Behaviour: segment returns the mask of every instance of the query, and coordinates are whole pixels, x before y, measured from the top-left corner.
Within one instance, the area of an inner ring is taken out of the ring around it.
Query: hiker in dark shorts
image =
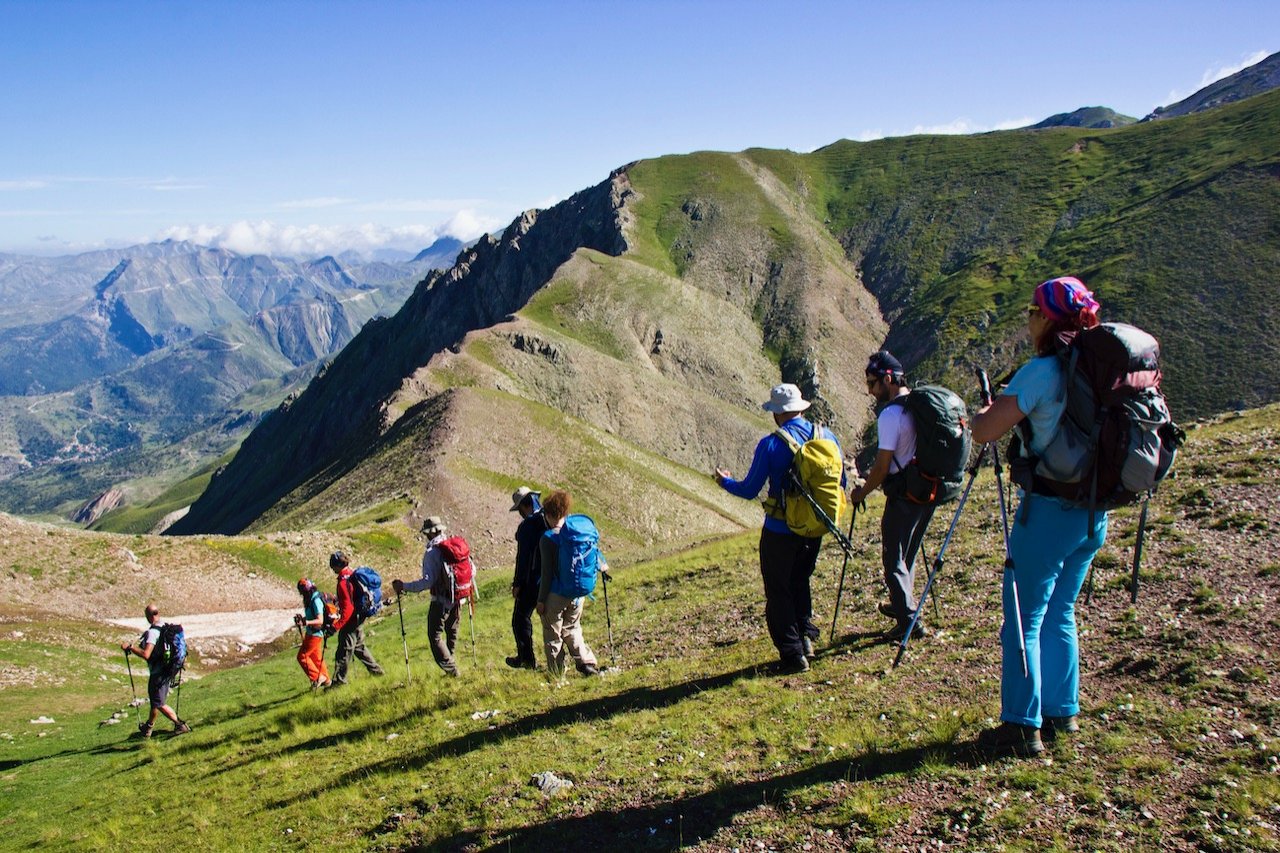
[[[540,501],[540,493],[521,486],[512,496],[511,511],[518,511],[522,519],[515,533],[517,548],[511,589],[513,598],[512,628],[516,646],[516,655],[504,659],[507,665],[514,668],[536,669],[536,657],[533,640],[532,615],[536,608],[541,577],[539,540],[548,529]]]
[[[871,355],[865,370],[868,393],[883,407],[877,418],[878,447],[875,460],[863,484],[852,490],[849,501],[857,505],[888,480],[905,469],[916,455],[917,432],[913,417],[900,402],[910,393],[901,363],[888,351],[883,350]],[[896,621],[887,635],[892,642],[900,642],[909,627],[916,604],[914,592],[915,560],[937,504],[912,502],[904,497],[891,496],[886,488],[885,504],[881,524],[883,577],[890,601],[878,605],[880,614]],[[913,638],[924,637],[926,630],[921,619],[913,630]]]
[[[364,618],[355,611],[355,600],[351,577],[353,573],[347,556],[341,550],[330,555],[330,567],[337,576],[336,592],[338,615],[333,624],[338,636],[334,670],[329,688],[337,687],[346,683],[349,663],[353,656],[362,662],[373,676],[383,676],[384,671],[365,646],[363,631]]]
[[[422,559],[422,577],[415,581],[405,582],[396,578],[391,583],[396,593],[429,591],[432,595],[428,611],[428,633],[433,659],[446,675],[456,677],[459,673],[454,654],[457,638],[461,610],[448,588],[439,588],[439,583],[446,570],[443,556],[439,544],[446,539],[446,530],[440,518],[432,515],[423,521],[422,533],[429,540]]]
[[[148,697],[150,701],[150,713],[147,721],[138,725],[142,738],[150,738],[158,714],[162,714],[174,723],[174,734],[181,734],[191,731],[190,726],[179,718],[174,710],[166,704],[174,673],[169,671],[167,661],[160,660],[160,654],[155,654],[160,637],[159,612],[157,605],[151,602],[144,610],[149,627],[142,634],[137,644],[122,644],[121,648],[127,654],[134,654],[147,661],[149,670],[148,687]]]
[[[821,634],[812,619],[811,577],[815,569],[822,538],[796,535],[779,513],[766,509],[759,545],[759,558],[766,600],[765,615],[769,633],[779,655],[779,669],[784,675],[805,672],[809,669],[808,659],[813,656],[813,642]],[[754,499],[767,482],[769,500],[765,507],[778,506],[789,478],[794,455],[786,441],[771,432],[757,444],[750,469],[742,480],[734,480],[728,470],[716,468],[714,478],[725,491],[744,499]],[[775,423],[801,445],[813,437],[815,426],[800,414],[810,407],[797,386],[788,383],[775,386],[762,408],[773,415]],[[824,428],[824,436],[834,441],[836,436]]]
[[[1023,491],[1010,530],[1010,554],[1015,570],[1005,572],[1003,591],[1001,725],[980,733],[978,744],[992,753],[1034,756],[1043,752],[1042,736],[1050,738],[1078,731],[1079,691],[1079,651],[1074,605],[1093,559],[1105,540],[1108,518],[1103,509],[1091,514],[1090,508],[1072,505],[1053,495]],[[1039,284],[1027,309],[1029,334],[1038,355],[1020,368],[1000,395],[973,418],[972,437],[979,443],[993,442],[1026,420],[1031,425],[1031,452],[1040,455],[1056,435],[1066,399],[1064,368],[1055,353],[1055,339],[1097,326],[1099,305],[1085,285],[1076,278],[1060,277]],[[1023,673],[1014,601],[1015,582],[1026,652],[1027,674]]]

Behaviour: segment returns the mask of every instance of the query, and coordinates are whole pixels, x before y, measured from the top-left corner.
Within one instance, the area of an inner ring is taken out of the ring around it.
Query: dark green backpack
[[[910,393],[892,400],[888,405],[900,405],[913,417],[916,433],[916,455],[905,468],[886,479],[884,489],[886,495],[920,504],[937,504],[955,500],[961,492],[963,476],[971,451],[971,437],[966,406],[961,398],[949,389],[939,386],[923,385],[912,389]]]

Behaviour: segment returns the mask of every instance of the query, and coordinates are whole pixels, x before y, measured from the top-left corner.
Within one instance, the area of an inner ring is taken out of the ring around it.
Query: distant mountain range
[[[171,532],[192,534],[295,529],[360,517],[443,515],[483,542],[510,535],[505,497],[515,485],[568,488],[621,548],[651,549],[751,524],[755,508],[725,499],[707,474],[715,465],[746,466],[756,441],[769,427],[758,405],[778,380],[800,384],[818,416],[855,450],[872,415],[860,368],[869,353],[885,345],[905,362],[910,380],[946,383],[976,403],[975,368],[1000,376],[1029,357],[1024,306],[1035,283],[1055,274],[1078,274],[1098,293],[1105,319],[1138,324],[1162,341],[1164,388],[1179,420],[1280,399],[1280,310],[1271,297],[1280,274],[1280,91],[1170,121],[1107,129],[1060,127],[959,136],[918,136],[833,144],[807,154],[759,149],[733,154],[706,152],[636,162],[548,211],[530,211],[423,283],[395,317],[369,324],[307,389],[260,423]]]
[[[1148,121],[1191,114],[1227,104],[1269,91],[1280,86],[1280,53],[1276,53],[1251,66],[1206,86],[1188,97],[1171,105],[1159,107],[1140,121]],[[1113,128],[1136,123],[1139,119],[1120,114],[1106,107],[1083,107],[1068,113],[1059,113],[1031,126],[1031,130],[1055,127]]]
[[[1272,401],[1280,394],[1279,317],[1269,298],[1280,267],[1274,222],[1280,220],[1280,93],[1270,92],[1170,122],[1085,127],[1123,118],[1097,107],[1062,115],[1051,126],[970,136],[923,136],[832,144],[809,154],[764,150],[665,157],[633,163],[549,210],[525,212],[503,232],[462,250],[450,268],[425,275],[399,310],[371,307],[381,289],[334,258],[278,267],[268,259],[237,260],[226,268],[278,271],[272,283],[241,287],[234,275],[198,298],[171,282],[164,310],[154,304],[157,278],[134,279],[141,260],[100,279],[74,321],[64,311],[46,331],[99,330],[103,346],[67,360],[81,372],[113,358],[132,360],[126,369],[58,393],[8,398],[0,448],[44,448],[49,462],[80,451],[100,461],[46,466],[3,483],[17,505],[64,512],[122,482],[139,526],[193,504],[173,533],[216,533],[329,524],[353,515],[450,514],[487,539],[508,534],[503,496],[517,485],[567,486],[623,545],[648,547],[674,536],[713,536],[737,528],[749,510],[725,497],[704,474],[715,464],[744,464],[763,427],[760,394],[779,379],[798,383],[852,450],[872,416],[858,367],[867,353],[885,345],[904,359],[912,379],[944,382],[970,395],[974,367],[1005,371],[1026,357],[1024,301],[1029,287],[1049,274],[1074,272],[1098,291],[1107,318],[1135,323],[1158,335],[1163,345],[1166,390],[1179,419]],[[143,484],[174,482],[141,425],[183,440],[166,446],[200,474],[142,507]],[[205,398],[218,401],[215,413],[189,416],[186,410]],[[351,329],[360,329],[335,358],[306,358],[336,348]],[[212,461],[253,425],[234,457]],[[388,316],[359,326],[357,311]],[[195,323],[216,312],[227,324]]]
[[[215,423],[236,424],[214,444],[224,445],[243,434],[253,420],[236,400],[255,388],[251,411],[276,404],[291,385],[310,376],[320,361],[338,351],[375,315],[394,313],[427,271],[450,266],[464,244],[446,237],[417,255],[399,261],[322,258],[306,261],[239,254],[178,241],[56,259],[0,255],[0,304],[5,305],[0,338],[0,510],[31,513],[85,498],[82,465],[98,463],[127,450],[165,446]],[[65,489],[59,487],[51,466],[68,472]],[[106,466],[104,488],[122,474]]]

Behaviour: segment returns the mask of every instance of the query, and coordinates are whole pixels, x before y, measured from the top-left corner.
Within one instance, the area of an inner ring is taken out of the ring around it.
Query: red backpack
[[[452,536],[441,541],[438,545],[446,569],[432,587],[431,594],[450,599],[456,604],[471,597],[473,589],[474,566],[470,556],[470,547],[462,536]]]

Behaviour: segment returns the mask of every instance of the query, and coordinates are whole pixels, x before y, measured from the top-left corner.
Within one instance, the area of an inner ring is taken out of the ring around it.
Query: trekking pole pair
[[[849,543],[849,547],[841,546],[844,550],[844,558],[840,575],[832,622],[829,637],[829,643],[834,644],[834,638],[841,602],[844,582],[851,551],[851,540],[855,522],[860,507],[865,513],[865,502],[852,506],[848,533],[844,540]]]
[[[1004,576],[1011,591],[1011,597],[1018,638],[1023,673],[1024,677],[1029,677],[1029,667],[1026,646],[1025,633],[1021,618],[1020,603],[1016,577],[1014,573],[1015,568],[1010,545],[1010,533],[1005,493],[998,447],[992,440],[985,445],[991,452],[999,499],[1005,548]],[[979,368],[977,372],[979,383],[982,406],[990,406],[993,399],[989,378],[985,370]]]
[[[960,516],[966,503],[984,457],[992,448],[989,444],[983,446],[973,464],[968,470],[969,478],[953,516],[943,541],[935,557],[927,579],[909,623],[901,638],[898,650],[891,668],[897,668],[905,655],[910,638],[918,623],[935,580],[944,563],[944,555],[954,533]]]

